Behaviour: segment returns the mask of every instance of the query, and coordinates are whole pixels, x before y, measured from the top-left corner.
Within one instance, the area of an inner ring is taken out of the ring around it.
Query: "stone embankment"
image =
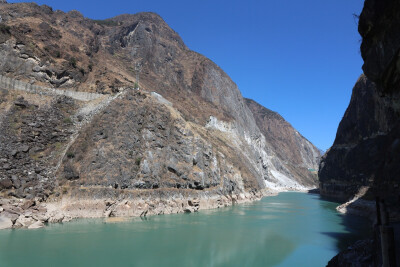
[[[0,88],[11,90],[15,90],[24,91],[41,95],[58,96],[62,95],[73,98],[73,99],[81,101],[90,101],[105,97],[105,95],[101,94],[85,92],[81,92],[51,88],[44,87],[28,83],[1,75],[0,76]]]

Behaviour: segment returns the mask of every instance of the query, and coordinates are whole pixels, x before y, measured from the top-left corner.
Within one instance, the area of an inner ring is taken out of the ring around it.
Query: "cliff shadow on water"
[[[365,217],[360,216],[346,213],[344,214],[337,212],[334,217],[339,221],[340,229],[337,229],[337,231],[333,231],[321,232],[321,233],[334,239],[336,244],[337,251],[342,251],[354,244],[357,240],[364,239],[371,239],[373,236],[373,227],[371,222]],[[335,199],[325,197],[315,194],[314,198],[319,200],[319,205],[324,209],[330,210],[334,209],[342,203],[333,200]]]

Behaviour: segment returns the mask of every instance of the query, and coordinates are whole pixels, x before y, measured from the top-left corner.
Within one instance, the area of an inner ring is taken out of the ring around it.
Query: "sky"
[[[94,19],[103,19],[126,13],[132,14],[144,11],[156,12],[178,33],[189,48],[211,59],[225,71],[238,86],[244,97],[251,98],[266,107],[279,113],[304,136],[320,149],[327,150],[333,143],[338,125],[349,103],[353,86],[362,72],[362,60],[359,50],[361,39],[357,31],[357,21],[353,15],[362,12],[363,0],[236,0],[205,0],[199,1],[177,0],[149,0],[143,1],[121,0],[106,1],[96,0],[37,0],[37,4],[45,4],[64,11],[78,10],[86,17]],[[8,0],[10,3],[25,2]]]

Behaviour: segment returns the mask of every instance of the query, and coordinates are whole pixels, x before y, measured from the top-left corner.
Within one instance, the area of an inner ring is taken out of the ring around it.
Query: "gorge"
[[[154,265],[178,265],[170,258],[179,259],[182,266],[290,266],[301,261],[302,266],[318,266],[329,261],[328,266],[378,266],[385,259],[379,230],[388,226],[393,232],[392,264],[400,254],[400,161],[399,42],[400,6],[396,0],[366,0],[358,22],[359,32],[362,38],[361,55],[364,61],[363,72],[353,88],[350,103],[338,127],[334,143],[324,154],[279,114],[242,95],[238,87],[224,71],[208,58],[189,49],[179,35],[157,13],[147,12],[120,15],[106,20],[91,20],[75,10],[65,12],[34,3],[9,3],[3,0],[0,4],[0,227],[0,238],[9,243],[0,242],[0,265],[23,266],[30,263],[15,255],[22,246],[34,265],[41,263],[40,250],[50,250],[44,257],[48,264],[54,264],[65,250],[65,265],[77,264],[72,253],[83,235],[89,248],[97,248],[92,240],[113,244],[99,248],[103,257],[109,250],[124,263],[133,261],[128,255],[133,253],[138,263]],[[97,251],[80,247],[89,254],[81,260],[89,264]],[[157,244],[160,257],[154,257],[149,251],[152,244]],[[29,239],[46,241],[36,248]],[[316,188],[320,195],[304,193]],[[107,258],[99,257],[99,264],[106,264]],[[65,244],[57,245],[58,240],[65,240]],[[113,235],[120,236],[120,245]]]

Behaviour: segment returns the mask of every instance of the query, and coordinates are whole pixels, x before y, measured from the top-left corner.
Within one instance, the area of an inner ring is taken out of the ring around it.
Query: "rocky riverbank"
[[[42,202],[38,199],[34,200],[25,200],[14,198],[0,200],[0,229],[11,229],[22,228],[35,229],[44,227],[46,223],[56,223],[67,222],[73,219],[82,218],[135,217],[143,217],[153,215],[196,212],[200,210],[212,209],[225,207],[237,204],[246,203],[259,200],[266,196],[276,195],[276,192],[266,190],[240,194],[228,195],[218,194],[214,192],[187,192],[183,190],[166,191],[162,190],[152,192],[129,192],[125,194],[124,198],[103,197],[99,198],[84,197],[88,192],[80,192],[82,198],[77,198],[73,196],[66,196],[57,201]],[[90,190],[91,194],[95,191],[103,194],[105,189],[99,189],[97,190]]]
[[[367,200],[362,198],[368,193],[369,187],[361,187],[358,192],[352,199],[342,204],[336,208],[338,212],[345,214],[350,214],[359,216],[367,218],[369,221],[374,222],[376,221],[376,208],[375,201]]]

